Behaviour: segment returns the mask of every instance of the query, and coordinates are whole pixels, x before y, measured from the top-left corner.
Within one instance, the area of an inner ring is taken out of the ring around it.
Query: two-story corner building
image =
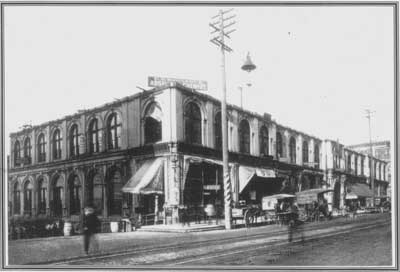
[[[377,204],[382,199],[388,198],[387,192],[389,176],[389,167],[388,163],[382,160],[360,152],[355,151],[344,146],[336,141],[328,140],[324,140],[324,157],[323,161],[328,187],[334,190],[330,195],[332,208],[337,209],[341,209],[352,201],[358,201],[361,206],[372,206],[373,195]],[[374,195],[371,186],[371,178],[374,177]],[[373,168],[372,175],[370,168],[372,159]]]
[[[11,216],[47,216],[74,221],[78,220],[86,205],[94,206],[103,221],[113,221],[125,216],[143,216],[156,218],[162,211],[166,223],[179,222],[179,207],[184,204],[195,211],[210,203],[223,207],[222,154],[222,143],[220,101],[210,96],[173,83],[118,100],[93,109],[81,111],[73,115],[28,128],[10,135],[11,143],[8,195]],[[341,168],[332,166],[333,153],[325,154],[327,149],[334,149],[327,142],[277,123],[269,114],[260,115],[228,104],[228,140],[230,175],[232,183],[232,195],[234,203],[240,200],[260,203],[262,196],[283,192],[292,193],[308,189],[335,186],[332,180],[341,175]],[[362,163],[360,158],[353,167]],[[349,175],[358,176],[350,170]]]

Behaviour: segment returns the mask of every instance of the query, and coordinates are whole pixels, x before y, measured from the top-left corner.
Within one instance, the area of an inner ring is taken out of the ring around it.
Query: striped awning
[[[372,191],[367,184],[360,183],[356,183],[348,186],[347,189],[346,199],[356,199],[360,197],[362,197],[369,198],[373,196],[373,192]]]
[[[256,176],[264,178],[274,178],[276,177],[275,172],[274,170],[270,169],[257,168],[244,166],[239,166],[239,193],[241,193],[253,177]]]
[[[164,194],[164,158],[158,158],[150,160],[146,161],[139,169],[130,179],[127,183],[121,190],[126,193],[141,194]]]

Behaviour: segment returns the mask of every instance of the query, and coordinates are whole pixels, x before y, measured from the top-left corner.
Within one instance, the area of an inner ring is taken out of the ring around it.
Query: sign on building
[[[166,85],[172,82],[173,83],[178,83],[186,87],[200,91],[207,91],[208,86],[206,81],[196,80],[183,79],[171,78],[157,77],[153,76],[149,76],[148,79],[148,86],[151,87],[157,87]]]

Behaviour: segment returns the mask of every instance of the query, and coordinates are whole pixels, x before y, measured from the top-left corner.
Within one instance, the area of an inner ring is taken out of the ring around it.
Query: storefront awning
[[[274,170],[270,169],[266,169],[258,168],[251,167],[239,166],[239,193],[241,193],[246,186],[253,177],[256,176],[264,178],[275,178],[276,176]]]
[[[366,197],[368,198],[373,196],[373,192],[372,191],[367,184],[357,183],[349,186],[347,189],[346,199],[356,199],[360,197]]]
[[[332,189],[316,188],[315,189],[311,189],[298,192],[296,194],[297,203],[301,205],[306,204],[310,204],[314,202],[314,201],[318,201],[318,197],[326,193],[334,191]]]
[[[146,161],[139,169],[130,179],[127,183],[121,190],[126,193],[141,194],[164,194],[164,187],[163,183],[164,179],[164,173],[163,169],[164,163],[164,158],[159,158]]]

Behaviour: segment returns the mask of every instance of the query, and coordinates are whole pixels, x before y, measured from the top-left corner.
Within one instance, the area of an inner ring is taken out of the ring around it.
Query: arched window
[[[187,143],[194,144],[202,144],[202,125],[201,114],[199,106],[195,103],[191,102],[186,105],[184,113],[185,133],[185,140]]]
[[[248,121],[243,119],[240,123],[239,126],[239,140],[240,152],[249,154],[250,152],[250,127]]]
[[[112,113],[108,119],[107,124],[107,130],[108,134],[107,135],[108,149],[116,149],[120,147],[121,143],[121,122],[118,114],[116,113]]]
[[[89,126],[89,152],[92,153],[99,152],[99,134],[100,132],[98,128],[98,123],[97,119],[93,119]]]
[[[289,151],[290,163],[296,163],[296,141],[293,136],[292,138],[291,136],[289,143]]]
[[[46,155],[45,146],[46,146],[44,134],[42,133],[41,133],[38,138],[38,162],[44,162],[46,159]]]
[[[355,156],[355,161],[354,159],[355,163],[354,161],[355,175],[359,174],[357,173],[358,171],[358,158],[359,157]]]
[[[58,129],[56,129],[53,135],[53,143],[52,141],[53,147],[53,159],[60,159],[61,157],[61,153],[62,149],[61,148],[62,144],[62,140],[60,130]]]
[[[364,175],[364,159],[365,158],[361,157],[361,175]]]
[[[71,127],[70,131],[69,140],[70,156],[72,157],[80,155],[79,154],[79,141],[78,128],[77,124],[75,124]]]
[[[309,160],[308,152],[309,153],[308,143],[307,141],[303,141],[302,152],[302,157],[303,163],[307,163]]]
[[[41,214],[46,214],[46,204],[47,188],[48,184],[47,183],[44,179],[40,179],[38,182],[38,213]]]
[[[25,140],[24,145],[24,154],[25,162],[26,164],[30,164],[31,162],[31,151],[32,147],[31,145],[31,141],[29,137],[28,136]]]
[[[32,200],[33,202],[32,194],[33,186],[32,182],[28,181],[25,183],[24,190],[24,213],[30,215],[32,214]]]
[[[17,181],[14,185],[13,197],[14,207],[14,214],[20,214],[21,210],[21,202],[20,191],[20,187],[18,182]]]
[[[268,155],[269,153],[269,135],[267,127],[263,126],[262,126],[260,130],[260,136],[259,134],[260,140],[259,139],[260,146],[260,155]]]
[[[122,211],[122,186],[123,186],[120,172],[118,171],[114,171],[114,172],[110,177],[108,183],[108,203],[109,207],[110,215],[121,215]]]
[[[54,181],[53,192],[53,198],[51,206],[53,213],[54,217],[58,217],[62,216],[62,206],[64,190],[63,182],[63,178],[61,176],[57,176],[59,177]]]
[[[318,144],[315,144],[314,149],[314,157],[315,167],[318,168],[319,168],[319,148]]]
[[[222,149],[222,125],[221,112],[217,112],[214,119],[214,130],[215,140],[214,147],[217,149]]]
[[[69,187],[70,207],[70,213],[71,215],[75,215],[80,214],[81,208],[81,202],[80,198],[81,192],[81,184],[77,175],[73,175],[69,180]]]
[[[144,121],[145,145],[146,144],[148,144],[155,143],[162,140],[162,114],[161,110],[156,103],[151,103],[147,108],[145,112]]]
[[[18,166],[20,165],[21,153],[21,149],[19,141],[17,140],[14,145],[14,163],[17,167]]]
[[[283,149],[282,136],[280,132],[277,132],[276,135],[276,148],[277,156],[280,157],[278,158],[283,157]]]
[[[350,171],[351,169],[351,154],[348,154],[347,159],[347,170]]]

